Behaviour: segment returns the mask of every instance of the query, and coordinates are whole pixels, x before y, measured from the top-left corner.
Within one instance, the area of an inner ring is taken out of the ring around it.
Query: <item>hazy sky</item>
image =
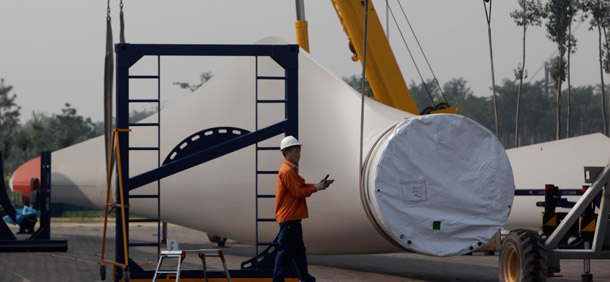
[[[106,1],[58,0],[50,1],[11,0],[0,3],[0,75],[18,96],[17,102],[22,108],[22,123],[31,117],[31,112],[59,113],[65,103],[71,103],[82,115],[98,120],[103,120],[103,68],[105,45]],[[125,0],[126,37],[127,43],[226,44],[248,44],[269,36],[278,36],[295,43],[294,21],[296,17],[294,0]],[[476,95],[483,96],[491,95],[491,82],[487,30],[482,0],[400,0],[411,22],[441,84],[455,77],[465,78]],[[340,77],[361,73],[361,65],[351,61],[345,33],[329,0],[305,0],[306,16],[309,23],[310,46],[312,57]],[[521,56],[522,29],[516,26],[508,14],[517,7],[517,0],[495,0],[492,7],[492,26],[497,84],[504,78],[511,78]],[[162,70],[162,94],[167,104],[189,93],[171,84],[176,81],[198,82],[199,74],[207,71],[218,72],[229,59],[181,59],[162,60],[162,66],[168,66],[168,70]],[[597,59],[597,32],[589,31],[586,22],[575,33],[579,42],[578,51],[573,57],[573,85],[599,84],[599,69]],[[544,27],[533,27],[528,34],[527,69],[531,77],[553,53],[556,47],[547,39]],[[390,27],[390,40],[406,81],[420,81],[393,22]],[[418,54],[416,60],[426,79],[431,77],[404,20],[395,0],[389,0],[412,51]],[[112,19],[115,42],[118,41],[119,0],[111,0]],[[373,0],[384,27],[386,22],[385,0]],[[541,71],[534,79],[544,77]]]

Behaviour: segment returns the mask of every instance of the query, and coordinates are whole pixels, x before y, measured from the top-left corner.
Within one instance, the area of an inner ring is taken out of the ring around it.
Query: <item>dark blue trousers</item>
[[[301,220],[296,220],[280,223],[280,229],[278,239],[279,243],[275,263],[273,282],[285,282],[284,278],[289,274],[291,264],[295,266],[299,280],[306,282],[316,282],[315,278],[308,273],[308,269],[306,251],[303,240],[302,231]]]

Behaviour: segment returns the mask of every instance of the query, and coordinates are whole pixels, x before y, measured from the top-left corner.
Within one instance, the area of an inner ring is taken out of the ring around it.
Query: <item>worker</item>
[[[307,264],[306,251],[303,240],[302,231],[301,220],[308,217],[308,212],[306,198],[316,192],[324,190],[335,181],[328,178],[328,175],[317,184],[309,184],[298,174],[298,163],[300,159],[301,145],[297,139],[291,135],[282,139],[280,145],[280,149],[284,157],[284,161],[282,166],[279,171],[276,187],[276,219],[280,226],[278,238],[279,246],[278,245],[273,278],[273,282],[284,282],[284,278],[288,275],[292,265],[296,266],[297,275],[300,281],[310,282],[316,281],[314,277],[309,274]]]

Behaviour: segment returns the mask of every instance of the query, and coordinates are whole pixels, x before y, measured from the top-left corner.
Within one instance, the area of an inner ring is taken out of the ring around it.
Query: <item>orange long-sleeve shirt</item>
[[[305,183],[305,181],[298,173],[298,166],[286,160],[284,160],[283,164],[279,171],[276,187],[276,219],[278,223],[294,220],[308,218],[308,212],[306,198],[318,190],[311,184]]]

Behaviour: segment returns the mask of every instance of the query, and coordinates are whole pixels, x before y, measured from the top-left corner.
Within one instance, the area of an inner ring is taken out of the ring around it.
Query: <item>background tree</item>
[[[15,103],[16,95],[10,93],[13,87],[9,85],[5,85],[4,79],[0,79],[0,151],[2,151],[4,160],[12,158],[13,148],[13,143],[11,140],[15,135],[18,129],[19,125],[20,107]]]
[[[468,85],[467,81],[462,78],[454,78],[443,84],[443,90],[451,105],[458,108],[460,114],[470,118],[480,123],[491,131],[495,128],[492,101],[487,97],[477,97]]]
[[[491,97],[477,97],[468,85],[467,81],[462,78],[454,78],[443,84],[443,90],[450,104],[455,107],[459,108],[459,114],[466,116],[476,121],[493,131],[495,127],[493,110]],[[409,85],[409,89],[412,97],[419,109],[423,109],[435,106],[431,99],[438,101],[443,98],[440,91],[432,79],[426,82],[427,90],[423,83],[416,84],[413,80]]]
[[[55,114],[50,116],[44,113],[33,112],[31,118],[23,125],[19,127],[17,132],[11,138],[11,142],[15,144],[14,148],[14,152],[11,157],[5,164],[6,171],[13,171],[20,165],[29,160],[40,156],[40,151],[55,151],[103,134],[103,127],[98,124],[92,122],[90,118],[86,118],[77,114],[77,110],[67,103],[61,114]]]
[[[573,122],[574,120],[573,132],[575,136],[599,132],[603,125],[602,116],[598,114],[601,102],[601,86],[582,86],[573,88]]]
[[[610,27],[610,1],[606,1],[602,2],[601,13],[602,16],[601,23],[602,28],[605,39],[605,43],[604,47],[605,51],[605,65],[604,63],[606,73],[610,74],[610,31],[609,33]],[[608,133],[610,134],[610,130]],[[603,81],[602,84],[603,86]]]
[[[343,80],[344,81],[354,89],[359,92],[362,93],[361,88],[362,88],[361,81],[362,83],[361,75],[353,75],[351,76],[342,78]],[[365,80],[365,85],[366,93],[368,97],[374,96],[372,90],[368,81],[368,79]]]
[[[555,119],[556,123],[555,140],[561,139],[561,114],[563,109],[562,106],[562,95],[563,95],[561,87],[563,81],[565,81],[566,75],[566,61],[559,55],[551,60],[550,71],[550,75],[555,85],[556,94],[555,99]]]
[[[526,54],[526,35],[528,26],[540,26],[542,22],[542,18],[547,17],[543,6],[540,0],[520,0],[519,3],[521,10],[515,10],[509,14],[518,26],[523,26],[522,55],[522,61],[518,67],[517,75],[519,80],[519,85],[517,95],[516,106],[515,129],[515,147],[519,147],[519,117],[521,96],[524,76],[526,76],[524,68],[525,68]]]
[[[547,83],[543,80],[522,84],[522,102],[520,114],[522,117],[519,128],[519,146],[551,141],[556,139],[556,130],[553,126],[555,122],[556,109],[554,105],[556,100],[555,93],[544,91]],[[495,129],[492,102],[492,97],[488,96],[481,97],[474,94],[468,85],[467,81],[462,78],[454,78],[443,85],[443,90],[450,103],[459,108],[459,113],[474,120],[492,131]],[[575,136],[600,132],[602,121],[601,117],[592,110],[600,107],[601,86],[580,86],[572,89],[572,117],[574,124],[572,132]],[[423,83],[410,82],[409,87],[413,99],[420,109],[433,105],[430,96],[437,101],[441,96],[439,87],[429,86],[427,91]],[[500,127],[499,139],[506,148],[516,147],[513,129],[515,125],[515,111],[498,111]],[[496,86],[498,95],[497,100],[499,109],[510,109],[515,103],[517,90],[519,86],[518,81],[514,79],[504,79],[501,85]],[[565,115],[567,110],[563,109],[561,114]],[[431,79],[428,85],[435,85]],[[356,82],[355,87],[359,86]]]
[[[571,134],[570,132],[571,128],[571,71],[571,54],[575,53],[577,40],[572,34],[572,24],[575,19],[578,19],[575,16],[579,9],[579,0],[570,0],[568,15],[569,19],[568,33],[567,54],[567,62],[566,66],[567,74],[567,81],[568,85],[567,90],[567,103],[566,126],[566,137],[569,138]]]
[[[519,135],[521,136],[520,141],[521,145],[526,145],[553,140],[554,135],[553,124],[555,120],[554,115],[554,94],[544,90],[546,84],[543,79],[532,83],[527,83],[523,85],[522,106],[522,112],[523,118],[521,123]]]
[[[518,85],[514,80],[506,78],[502,80],[502,84],[496,86],[497,94],[497,101],[499,109],[505,109],[498,112],[498,117],[500,125],[500,130],[498,138],[504,145],[507,148],[514,147],[514,130],[516,121],[515,118],[516,112],[507,109],[512,109],[516,103],[517,97]]]
[[[52,129],[52,117],[42,113],[33,112],[31,118],[21,127],[17,136],[16,143],[19,152],[18,156],[14,156],[9,165],[12,169],[8,171],[12,171],[25,162],[33,158],[40,156],[41,151],[53,150],[57,148],[55,140],[56,136]]]
[[[434,108],[437,103],[437,101],[441,101],[442,95],[437,83],[433,79],[429,79],[426,81],[418,84],[412,81],[408,87],[412,98],[415,102],[419,110],[422,112],[429,108]]]
[[[64,148],[69,146],[86,140],[96,136],[95,126],[91,119],[92,118],[84,118],[83,116],[77,115],[77,110],[68,103],[66,103],[64,109],[62,109],[62,114],[54,116],[54,118],[51,123],[51,127],[56,134],[55,145],[56,148]]]
[[[488,30],[488,34],[490,55],[491,70],[492,86],[493,109],[494,115],[495,127],[495,131],[496,137],[499,137],[499,124],[497,106],[497,95],[495,77],[494,63],[493,50],[492,38],[491,23],[491,19],[492,1],[488,0],[484,0],[483,2]]]
[[[604,73],[604,53],[602,42],[602,29],[610,13],[610,5],[606,3],[608,1],[594,0],[582,0],[582,8],[585,12],[583,16],[584,18],[591,17],[590,22],[589,30],[598,29],[598,44],[600,72],[601,97],[602,101],[601,105],[602,109],[603,133],[607,135],[609,134],[608,128],[605,96]],[[608,48],[608,39],[606,35],[606,48]]]
[[[443,91],[451,105],[455,107],[462,108],[466,104],[466,100],[468,96],[475,95],[471,89],[467,84],[466,80],[462,78],[454,78],[447,82],[443,86]]]
[[[133,110],[130,112],[130,116],[129,120],[131,124],[132,123],[138,122],[152,115],[157,113],[156,109],[143,109],[141,110]]]
[[[192,92],[193,92],[200,87],[205,83],[210,80],[213,76],[212,72],[205,72],[201,74],[200,75],[200,82],[197,84],[191,84],[187,82],[174,82],[173,85],[177,85],[182,89],[188,89]]]
[[[556,82],[557,96],[556,105],[557,109],[556,114],[556,139],[559,140],[561,136],[561,110],[562,96],[561,89],[562,83],[565,79],[565,56],[569,40],[568,31],[573,14],[575,11],[569,7],[571,7],[571,0],[554,0],[547,2],[546,7],[548,14],[548,21],[546,25],[547,29],[547,37],[556,43],[559,53],[553,64],[552,73]]]

